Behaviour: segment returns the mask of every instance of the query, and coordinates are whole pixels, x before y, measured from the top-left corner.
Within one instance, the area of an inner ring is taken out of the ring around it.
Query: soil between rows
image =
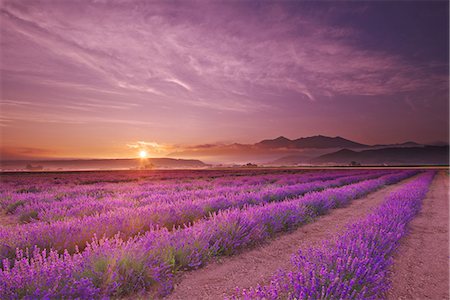
[[[231,257],[222,257],[201,269],[183,273],[177,280],[174,291],[164,299],[168,300],[183,299],[223,299],[225,295],[230,295],[234,292],[236,287],[243,288],[254,287],[258,284],[268,283],[275,272],[279,269],[286,269],[290,267],[290,260],[293,254],[299,249],[306,249],[312,246],[320,245],[324,240],[333,239],[337,233],[345,230],[346,225],[364,217],[381,204],[386,196],[401,185],[413,179],[413,177],[370,194],[365,197],[353,201],[346,207],[331,210],[328,214],[320,217],[314,222],[300,227],[294,231],[282,234],[257,247],[250,249]]]

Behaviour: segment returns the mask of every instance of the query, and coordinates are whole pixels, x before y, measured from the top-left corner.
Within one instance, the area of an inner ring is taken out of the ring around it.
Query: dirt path
[[[427,196],[424,200],[422,208],[418,215],[413,219],[409,225],[409,234],[402,240],[397,254],[394,258],[394,263],[391,275],[392,287],[387,296],[388,299],[449,299],[449,197],[449,176],[445,174],[445,171],[441,171],[435,178],[430,190]]]
[[[387,194],[411,179],[407,179],[398,184],[387,187],[358,200],[354,200],[348,207],[333,210],[328,214],[319,218],[315,222],[305,225],[290,233],[282,234],[259,247],[252,249],[231,257],[225,257],[216,262],[212,262],[202,269],[184,273],[181,277],[173,292],[166,299],[223,299],[224,295],[232,293],[236,287],[245,288],[253,287],[260,283],[268,282],[273,274],[280,268],[289,268],[292,254],[299,248],[306,248],[319,244],[324,240],[333,238],[336,233],[345,229],[345,225],[365,216],[374,208],[380,205]]]
[[[8,215],[7,214],[2,212],[1,214],[0,212],[0,226],[10,226],[18,224],[18,219],[16,216]]]

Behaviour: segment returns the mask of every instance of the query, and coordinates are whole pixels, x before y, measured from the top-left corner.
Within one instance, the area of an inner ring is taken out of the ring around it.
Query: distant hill
[[[209,166],[198,159],[185,159],[163,158],[149,158],[145,160],[135,159],[87,159],[65,160],[54,160],[30,161],[24,160],[2,161],[0,163],[0,169],[5,170],[32,170],[38,166],[45,170],[75,170],[98,169],[133,169],[149,167],[156,168],[203,168]]]
[[[412,141],[408,141],[408,142],[393,144],[380,144],[374,145],[371,147],[376,148],[382,148],[391,147],[389,148],[396,147],[421,147],[425,146],[425,145],[417,143]],[[437,144],[436,146],[438,146]]]
[[[294,146],[293,141],[283,136],[281,136],[275,139],[270,139],[264,140],[260,142],[254,145],[262,148],[294,148],[295,144]]]
[[[394,165],[448,165],[449,161],[449,146],[424,146],[422,147],[397,147],[359,151],[360,152],[344,149],[338,151],[320,156],[311,160],[311,164],[334,164],[347,165],[354,161],[366,165],[379,165],[383,164]]]
[[[318,148],[316,149],[325,148],[365,148],[369,146],[346,139],[338,136],[336,137],[330,137],[319,135],[310,137],[300,138],[293,141],[297,148]]]
[[[449,143],[448,142],[440,141],[436,141],[434,142],[429,144],[429,145],[438,146],[449,146]]]
[[[313,148],[317,149],[334,148],[366,148],[370,146],[355,142],[338,136],[336,137],[330,137],[320,135],[316,136],[306,137],[292,140],[282,136],[272,140],[268,139],[255,144],[255,146],[263,148],[285,148],[306,149]]]

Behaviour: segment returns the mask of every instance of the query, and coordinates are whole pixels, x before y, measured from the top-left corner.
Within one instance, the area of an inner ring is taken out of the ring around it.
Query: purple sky
[[[127,157],[135,155],[136,149],[146,147],[152,155],[162,155],[185,146],[209,143],[251,143],[281,135],[294,138],[319,134],[344,137],[368,144],[401,142],[412,140],[419,142],[448,141],[448,66],[448,2],[397,1],[393,2],[318,2],[194,1],[7,1],[1,0],[1,88],[0,125],[3,157],[26,156],[75,157]]]

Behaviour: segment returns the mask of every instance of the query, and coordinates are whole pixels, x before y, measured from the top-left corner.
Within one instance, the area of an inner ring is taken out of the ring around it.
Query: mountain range
[[[449,146],[424,146],[422,147],[396,147],[359,151],[359,152],[347,149],[343,149],[329,154],[322,155],[311,160],[310,163],[315,164],[330,164],[349,165],[353,164],[374,165],[388,164],[391,165],[444,165],[448,164],[449,158]]]
[[[229,165],[255,163],[259,165],[278,166],[313,165],[349,165],[353,164],[372,165],[449,165],[449,148],[448,143],[438,142],[428,145],[421,144],[411,141],[395,144],[386,144],[368,145],[349,140],[339,136],[333,137],[318,135],[309,137],[303,137],[292,140],[282,136],[272,139],[266,139],[253,144],[210,144],[186,147],[161,158],[150,158],[144,161],[136,159],[87,159],[65,160],[0,160],[0,170],[43,170],[96,169],[134,169],[150,167],[155,168],[205,168],[211,165]]]
[[[272,140],[264,140],[255,144],[260,147],[267,148],[275,148],[306,149],[310,148],[319,149],[329,149],[327,153],[318,154],[314,156],[306,155],[301,151],[300,152],[280,157],[267,163],[270,165],[348,165],[352,164],[373,165],[448,165],[449,159],[449,149],[448,144],[440,142],[433,145],[425,145],[410,141],[404,143],[367,145],[359,143],[340,137],[328,137],[319,135],[311,137],[290,140],[284,137],[279,137]]]
[[[420,144],[413,141],[409,141],[402,143],[369,145],[350,140],[339,136],[331,137],[319,135],[294,139],[289,139],[283,136],[272,139],[266,139],[254,144],[250,144],[206,145],[199,147],[194,147],[170,154],[171,157],[190,158],[199,158],[211,161],[239,163],[251,162],[266,165],[280,166],[299,165],[347,165],[353,162],[357,164],[392,165],[439,164],[448,165],[448,144],[440,142],[435,146]]]
[[[261,142],[254,144],[256,147],[265,148],[280,148],[307,149],[312,148],[316,149],[339,148],[366,148],[370,146],[355,142],[338,136],[336,137],[330,137],[320,135],[314,136],[295,139],[296,140],[291,140],[285,137],[281,136],[275,139],[270,140],[270,139],[261,141]]]

